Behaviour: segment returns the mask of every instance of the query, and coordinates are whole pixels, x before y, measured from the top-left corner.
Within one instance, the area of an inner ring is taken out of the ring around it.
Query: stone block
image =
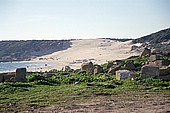
[[[159,67],[157,66],[144,65],[143,67],[142,65],[141,72],[141,77],[144,78],[154,78],[158,76],[159,76]]]
[[[26,82],[26,68],[18,68],[16,69],[15,82]]]
[[[119,80],[123,80],[129,78],[133,77],[131,76],[134,75],[134,72],[127,70],[119,70],[117,71],[116,72],[116,79]]]

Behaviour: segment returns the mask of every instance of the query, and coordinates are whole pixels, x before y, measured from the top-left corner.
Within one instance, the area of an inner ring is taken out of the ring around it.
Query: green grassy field
[[[107,74],[99,74],[94,76],[90,76],[83,72],[73,73],[75,72],[59,72],[54,76],[50,78],[49,78],[36,74],[27,77],[28,82],[26,83],[1,83],[0,88],[0,112],[16,112],[31,111],[35,109],[41,108],[53,105],[58,106],[68,106],[73,104],[74,103],[86,102],[86,101],[97,97],[98,96],[108,96],[113,95],[120,94],[123,92],[129,92],[133,91],[137,93],[141,93],[141,94],[146,92],[159,93],[170,95],[170,82],[159,80],[161,79],[150,79],[152,78],[144,79],[139,79],[134,81],[127,79],[128,80],[117,81],[114,77],[113,75]]]

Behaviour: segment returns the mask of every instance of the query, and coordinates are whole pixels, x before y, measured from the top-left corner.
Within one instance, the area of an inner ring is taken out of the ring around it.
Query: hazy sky
[[[135,38],[170,27],[170,0],[0,0],[0,40],[15,40],[38,39],[58,39],[89,38],[112,37],[118,38],[123,37]]]

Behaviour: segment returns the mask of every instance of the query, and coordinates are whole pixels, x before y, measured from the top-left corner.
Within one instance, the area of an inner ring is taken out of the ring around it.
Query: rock
[[[3,78],[4,80],[4,82],[14,82],[15,74],[16,73],[8,73],[4,74]]]
[[[94,66],[92,62],[88,62],[90,63],[83,63],[81,66],[81,70],[83,70],[90,74],[93,74],[94,72]]]
[[[159,79],[165,80],[166,81],[170,81],[170,73],[169,75],[163,76],[156,77]]]
[[[129,78],[133,77],[131,76],[134,75],[134,72],[127,70],[119,70],[117,71],[116,72],[116,79],[119,80],[123,80]]]
[[[151,54],[151,50],[147,48],[145,48],[142,52],[140,56],[142,57],[145,56],[150,56]]]
[[[129,62],[125,64],[124,67],[125,69],[130,70],[135,70],[135,66],[133,62]]]
[[[62,66],[62,71],[68,71],[72,70],[70,66],[64,66],[63,68]]]
[[[116,60],[114,61],[110,61],[107,63],[107,67],[108,71],[111,67],[114,67],[118,65],[120,65],[125,62],[121,60]]]
[[[15,81],[18,82],[26,82],[27,81],[26,78],[26,68],[17,68],[16,70]]]
[[[97,65],[94,69],[94,75],[98,74],[99,73],[103,72],[103,70],[101,66],[99,65]]]
[[[56,69],[52,69],[48,72],[53,73],[55,73],[59,71]]]
[[[115,64],[118,65],[120,65],[125,62],[122,60],[115,60]]]
[[[118,65],[114,66],[113,68],[113,65],[110,69],[109,67],[108,73],[112,74],[113,75],[117,74],[116,73],[116,71],[120,70],[120,66]]]
[[[4,82],[4,74],[2,74],[4,73],[0,74],[0,82]]]
[[[48,78],[54,76],[56,74],[52,73],[43,73],[42,75]]]
[[[160,70],[159,75],[162,76],[170,75],[170,66],[165,68],[161,68],[160,67],[159,72]]]
[[[149,58],[150,63],[151,62],[155,62],[155,61],[160,59],[160,56],[156,55],[151,55]]]
[[[149,62],[148,65],[152,66],[156,66],[158,65],[154,62]]]
[[[169,66],[170,64],[170,62],[167,60],[156,60],[155,62],[158,67]]]
[[[159,76],[159,67],[157,66],[144,65],[143,67],[142,65],[141,72],[141,77],[144,78],[154,78]]]
[[[75,68],[74,73],[77,73],[81,71],[81,69],[76,69]]]
[[[139,47],[135,45],[134,45],[132,46],[131,47],[131,51],[135,50]]]
[[[115,65],[113,61],[109,61],[107,64],[107,69],[108,69],[114,65]]]

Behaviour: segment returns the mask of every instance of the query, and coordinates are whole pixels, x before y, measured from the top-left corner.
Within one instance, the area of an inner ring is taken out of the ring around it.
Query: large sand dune
[[[46,69],[44,68],[41,70],[45,70],[48,68],[48,70],[51,69],[56,69],[60,70],[62,67],[67,65],[74,69],[79,68],[83,62],[87,62],[91,61],[94,63],[98,64],[102,64],[112,60],[115,60],[124,59],[128,57],[138,55],[139,53],[132,52],[130,51],[131,47],[132,46],[131,41],[124,42],[120,42],[108,39],[84,39],[80,40],[72,40],[72,46],[66,50],[61,51],[57,52],[47,55],[33,59],[34,61],[43,62],[47,62],[49,66],[46,66]]]

